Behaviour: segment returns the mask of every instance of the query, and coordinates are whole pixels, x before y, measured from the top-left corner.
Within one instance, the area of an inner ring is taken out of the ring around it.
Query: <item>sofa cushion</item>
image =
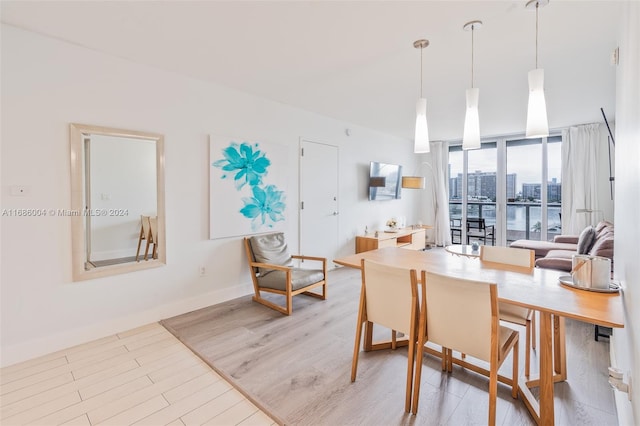
[[[252,236],[250,239],[251,248],[256,262],[272,264],[284,266],[292,266],[292,259],[287,247],[283,232],[275,233]],[[259,268],[260,275],[263,276],[273,272],[271,269]]]
[[[550,250],[547,255],[546,257],[552,258],[567,259],[571,260],[577,253],[576,251],[566,250]]]
[[[565,243],[578,244],[579,236],[580,235],[555,235],[553,241],[555,243]]]
[[[521,239],[523,240],[518,240],[511,243],[510,247],[524,248],[527,249],[534,250],[536,258],[544,257],[551,250],[557,249],[562,250],[567,250],[572,251],[576,254],[577,244],[561,243],[551,242],[547,241],[527,240]]]
[[[323,270],[292,268],[292,290],[297,290],[323,280],[324,278]],[[286,273],[283,271],[272,271],[270,274],[258,276],[259,287],[270,288],[285,291],[286,289]]]
[[[572,260],[565,258],[560,258],[544,257],[536,260],[536,267],[549,269],[553,269],[565,271],[569,272],[572,268]]]
[[[614,236],[613,232],[607,232],[601,234],[596,240],[594,244],[589,252],[590,255],[597,256],[605,257],[613,259],[614,241]]]
[[[595,230],[598,237],[600,233],[606,229],[608,229],[612,231],[614,226],[611,222],[605,221],[601,221],[596,225]]]
[[[587,226],[581,233],[579,237],[578,242],[577,252],[580,254],[584,254],[588,253],[594,244],[596,239],[596,231],[593,226]]]

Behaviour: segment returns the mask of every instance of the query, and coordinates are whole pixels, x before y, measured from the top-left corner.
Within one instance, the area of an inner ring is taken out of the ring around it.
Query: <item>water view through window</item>
[[[561,136],[551,136],[544,144],[542,139],[530,139],[504,140],[500,143],[483,143],[481,149],[464,152],[460,146],[450,146],[449,151],[449,181],[450,217],[454,226],[459,225],[462,218],[462,209],[466,207],[468,218],[484,218],[487,225],[495,225],[497,229],[504,224],[501,241],[508,244],[518,239],[549,240],[561,233]],[[498,167],[499,150],[504,150],[505,166]],[[506,200],[504,208],[497,208],[497,202],[500,198]],[[454,243],[458,243],[460,239],[454,231],[452,235]],[[465,155],[467,163],[466,174],[464,169]],[[542,160],[546,149],[546,162]],[[503,180],[496,178],[502,173]],[[466,200],[462,197],[466,191]],[[463,189],[463,182],[467,185]],[[500,182],[504,183],[502,188]]]

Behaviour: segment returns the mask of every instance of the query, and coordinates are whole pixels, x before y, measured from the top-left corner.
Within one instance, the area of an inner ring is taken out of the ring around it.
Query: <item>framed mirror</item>
[[[119,274],[166,265],[164,188],[164,162],[163,135],[72,123],[70,127],[71,162],[71,200],[73,280],[77,281]]]

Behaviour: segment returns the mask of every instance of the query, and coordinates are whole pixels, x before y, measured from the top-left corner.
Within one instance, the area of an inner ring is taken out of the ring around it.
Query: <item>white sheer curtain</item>
[[[432,173],[428,180],[431,195],[426,202],[428,223],[434,225],[434,231],[435,243],[438,247],[451,244],[448,197],[446,183],[446,179],[448,167],[448,142],[431,142],[430,149],[431,164],[425,163]]]
[[[563,234],[578,234],[587,226],[596,222],[601,212],[601,208],[598,198],[597,184],[598,178],[597,158],[600,140],[599,124],[588,124],[569,128],[563,131],[562,154],[562,226]]]

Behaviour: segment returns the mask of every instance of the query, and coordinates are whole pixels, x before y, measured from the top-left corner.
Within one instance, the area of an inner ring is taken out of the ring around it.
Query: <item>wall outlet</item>
[[[199,273],[200,277],[204,277],[206,274],[206,267],[204,266],[200,266],[199,269]]]
[[[25,196],[29,194],[30,192],[30,186],[12,185],[10,188],[10,192],[12,196]]]
[[[611,53],[610,59],[610,63],[612,66],[616,66],[619,65],[619,47],[616,47]]]

